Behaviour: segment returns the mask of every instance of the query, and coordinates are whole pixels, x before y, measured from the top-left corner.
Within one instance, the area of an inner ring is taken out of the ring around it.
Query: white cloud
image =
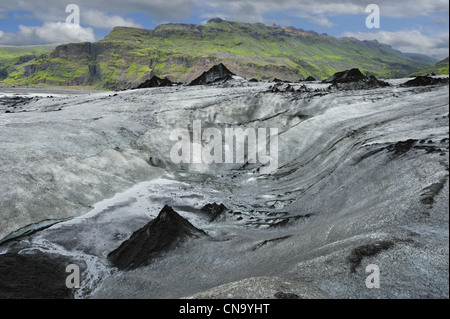
[[[390,32],[386,31],[370,32],[359,32],[355,33],[349,32],[342,34],[343,37],[352,37],[361,40],[377,40],[378,42],[387,44],[398,50],[407,53],[417,53],[429,55],[439,59],[448,57],[449,53],[449,35],[448,31],[435,34],[431,36],[426,35],[417,30],[403,30],[405,31]]]
[[[306,19],[317,25],[323,26],[329,28],[333,27],[335,25],[330,21],[322,14],[316,15],[312,15],[308,13],[299,11],[295,13],[291,12],[291,14],[289,15],[299,18]]]
[[[82,15],[82,23],[89,25],[93,27],[100,28],[111,29],[116,26],[135,27],[142,28],[142,25],[133,21],[132,19],[125,19],[119,16],[109,16],[101,11],[93,10],[85,11]]]
[[[203,14],[211,14],[216,13],[231,19],[247,21],[252,20],[264,20],[263,15],[272,12],[296,13],[301,12],[320,17],[322,15],[327,17],[344,14],[359,14],[364,13],[365,7],[372,1],[348,0],[259,0],[152,0],[131,0],[127,1],[119,0],[78,0],[74,2],[80,7],[82,15],[94,11],[111,13],[113,18],[135,12],[145,12],[154,20],[153,22],[185,19],[198,8]],[[423,15],[427,16],[437,12],[448,15],[449,9],[449,0],[429,0],[425,1],[409,0],[378,0],[374,2],[380,7],[382,15],[389,17],[414,17]],[[1,0],[0,7],[0,13],[4,12],[21,10],[31,12],[43,21],[64,21],[66,16],[65,7],[69,2],[65,3],[58,0],[22,1],[14,0]],[[124,20],[123,22],[130,23],[130,21]]]
[[[287,14],[291,13],[295,15],[300,13],[309,14],[313,16],[326,17],[346,14],[361,14],[365,13],[365,8],[370,2],[362,2],[359,0],[282,0],[275,1],[271,0],[231,0],[227,1],[217,0],[195,0],[198,7],[208,8],[214,12],[221,13],[231,19],[235,17],[249,16],[254,17],[256,13],[261,17],[262,15],[273,12],[283,12]],[[423,15],[427,16],[437,12],[449,14],[449,4],[448,0],[430,0],[426,1],[406,0],[400,0],[396,1],[388,0],[378,0],[374,2],[380,7],[382,15],[386,17],[414,17]]]
[[[368,15],[365,11],[367,6],[370,2],[363,2],[359,0],[279,0],[275,1],[271,0],[196,0],[196,7],[201,7],[204,13],[202,16],[204,18],[217,16],[224,17],[230,20],[252,22],[263,22],[267,24],[274,22],[265,17],[278,13],[287,18],[294,17],[305,19],[318,26],[330,28],[336,25],[329,18],[341,15]],[[378,0],[375,2],[380,8],[382,17],[403,18],[411,18],[419,16],[428,16],[434,21],[437,15],[448,15],[449,9],[449,5],[448,0],[431,0],[427,1],[405,0],[391,1],[393,0]]]
[[[317,25],[323,26],[329,28],[333,27],[335,25],[330,21],[325,17],[326,16],[321,15],[317,16],[312,16],[308,19]]]
[[[158,23],[160,21],[179,20],[186,18],[192,13],[195,7],[194,0],[118,0],[79,0],[71,2],[79,6],[82,22],[84,19],[84,15],[92,15],[92,12],[104,12],[109,24],[117,20],[119,24],[127,23],[128,24],[133,21],[124,19],[121,20],[116,18],[132,13],[137,12],[147,13],[152,18],[154,23]],[[66,6],[72,1],[48,0],[33,1],[19,0],[0,0],[0,12],[19,11],[17,10],[32,12],[34,16],[43,21],[65,21],[67,14],[65,11]],[[94,27],[102,22],[89,19],[91,24],[87,24]]]
[[[348,1],[344,3],[341,1],[336,1],[332,2],[330,1],[326,2],[320,1],[313,1],[315,2],[310,2],[308,6],[308,10],[315,14],[325,14],[331,16],[345,14],[360,14],[364,12],[367,5],[363,3],[359,2],[352,3],[352,1]]]
[[[84,28],[80,26],[69,26],[62,22],[47,22],[40,26],[29,26],[19,25],[19,32],[15,33],[3,32],[0,38],[0,44],[7,45],[25,45],[39,44],[60,43],[83,42],[87,41],[91,42],[95,41],[95,36],[93,30],[90,28]]]

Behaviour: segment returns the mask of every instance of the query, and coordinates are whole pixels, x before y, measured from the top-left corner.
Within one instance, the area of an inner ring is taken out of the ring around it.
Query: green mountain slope
[[[416,76],[424,76],[429,74],[442,75],[448,75],[449,73],[449,57],[447,57],[447,58],[439,62],[435,65],[433,67],[427,68],[418,72],[416,72],[410,75],[411,77]]]
[[[418,62],[427,64],[431,65],[435,65],[439,60],[435,58],[423,54],[411,53],[404,53],[404,55]]]
[[[0,46],[0,81],[5,79],[12,73],[22,72],[24,67],[28,62],[33,61],[37,57],[44,54],[48,54],[55,49],[56,45],[44,45],[42,46],[23,46],[19,47],[11,46]]]
[[[326,78],[338,71],[357,67],[364,73],[387,77],[400,77],[429,67],[433,64],[415,59],[376,41],[361,41],[351,38],[336,38],[323,34],[292,28],[226,21],[219,19],[212,19],[204,25],[165,24],[151,30],[133,28],[117,27],[104,39],[95,43],[82,43],[61,45],[48,55],[42,55],[24,64],[0,83],[10,85],[48,84],[55,85],[91,85],[112,89],[131,88],[153,76],[166,77],[173,81],[187,83],[215,64],[222,62],[234,73],[244,77],[269,80],[275,77],[294,81],[310,75],[317,77]]]

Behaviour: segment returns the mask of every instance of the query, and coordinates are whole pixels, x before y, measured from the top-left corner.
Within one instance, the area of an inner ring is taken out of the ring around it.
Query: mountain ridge
[[[203,25],[185,24],[167,24],[159,25],[153,30],[125,27],[116,27],[102,40],[92,43],[73,43],[58,45],[50,54],[43,54],[8,71],[0,85],[72,85],[93,86],[109,89],[124,89],[131,88],[155,76],[177,82],[189,83],[216,64],[223,63],[234,73],[242,77],[269,80],[276,78],[293,81],[312,76],[316,78],[327,78],[337,72],[357,67],[366,75],[373,75],[387,77],[402,77],[432,66],[377,41],[360,41],[353,38],[338,38],[292,27],[268,26],[261,23],[254,24],[230,21],[214,18]]]

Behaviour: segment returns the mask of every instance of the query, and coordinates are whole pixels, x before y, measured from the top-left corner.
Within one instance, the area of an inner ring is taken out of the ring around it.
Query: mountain
[[[24,65],[31,61],[35,60],[39,56],[44,54],[48,54],[55,49],[56,45],[44,45],[40,46],[0,46],[0,81],[1,81],[8,77],[12,73],[19,74],[23,72]]]
[[[49,54],[43,54],[21,64],[15,69],[8,72],[7,76],[0,84],[7,85],[25,85],[36,84],[59,85],[89,85],[110,89],[132,88],[155,76],[177,82],[189,83],[216,64],[223,63],[233,73],[242,77],[266,80],[277,78],[284,80],[294,81],[311,76],[322,79],[327,78],[339,71],[358,68],[366,75],[373,75],[387,77],[401,77],[432,66],[425,58],[412,57],[376,41],[360,41],[353,38],[335,38],[328,35],[289,27],[269,26],[259,23],[252,24],[228,21],[216,18],[210,20],[204,25],[170,24],[161,25],[152,30],[123,27],[116,27],[103,40],[93,43],[64,44],[57,47]]]
[[[449,73],[449,57],[448,57],[443,60],[439,62],[435,65],[433,67],[427,68],[418,72],[413,73],[409,76],[425,76],[429,74],[442,75],[448,75]]]
[[[432,65],[436,64],[439,60],[435,58],[423,54],[413,53],[404,53],[404,55],[418,62],[419,62]]]

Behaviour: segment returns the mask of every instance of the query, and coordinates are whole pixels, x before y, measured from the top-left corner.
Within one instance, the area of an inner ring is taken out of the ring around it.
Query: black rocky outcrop
[[[375,76],[372,75],[368,77],[365,77],[357,81],[340,83],[335,81],[330,87],[331,90],[335,89],[340,90],[359,90],[372,89],[391,86],[390,85],[390,84],[386,82],[377,79]]]
[[[417,76],[417,77],[413,79],[408,81],[401,86],[405,87],[426,86],[437,85],[448,84],[449,82],[449,78],[434,78],[430,76]]]
[[[443,177],[439,182],[434,183],[423,189],[424,193],[421,194],[421,203],[426,205],[430,205],[430,208],[432,208],[435,200],[435,198],[442,190],[444,188],[447,181],[447,177]]]
[[[366,79],[367,77],[363,74],[361,72],[357,67],[353,69],[335,73],[334,75],[327,79],[322,82],[326,83],[344,83],[355,82]]]
[[[227,81],[231,79],[235,74],[230,71],[221,63],[219,64],[214,66],[209,70],[205,72],[200,76],[192,81],[189,85],[190,86],[203,85],[208,85],[216,83],[222,83]]]
[[[269,91],[273,93],[285,93],[287,92],[294,93],[295,91],[294,87],[289,84],[285,83],[277,82],[276,84],[270,87],[269,86]]]
[[[350,269],[352,273],[356,272],[357,267],[359,267],[364,257],[371,257],[389,249],[394,246],[394,241],[383,240],[377,242],[364,245],[357,247],[352,250],[350,254],[347,258],[350,263]]]
[[[222,220],[226,217],[225,214],[228,210],[227,207],[222,204],[212,203],[213,204],[208,204],[206,205],[202,208],[200,210],[202,214],[207,216],[208,217],[210,222],[221,220]]]
[[[404,154],[410,151],[418,141],[418,140],[413,139],[409,139],[405,141],[400,141],[387,147],[387,150],[394,153],[394,155],[399,156]]]
[[[287,293],[279,291],[281,292],[275,292],[274,297],[277,299],[301,299],[301,297],[296,294],[292,293]]]
[[[163,87],[172,86],[173,84],[170,80],[166,78],[162,79],[156,76],[153,76],[151,79],[147,80],[138,86],[137,89],[150,88],[159,87]]]
[[[66,278],[71,274],[66,272],[66,267],[72,263],[77,264],[79,262],[73,262],[65,257],[47,254],[37,251],[32,253],[20,254],[17,252],[10,252],[0,255],[0,299],[74,299],[74,290],[66,287]]]
[[[309,76],[303,81],[310,82],[317,81],[314,77],[310,76]]]
[[[175,248],[179,244],[190,238],[197,238],[208,235],[203,231],[198,229],[177,213],[169,206],[166,205],[155,219],[150,222],[144,227],[132,234],[130,238],[124,242],[115,250],[111,252],[108,256],[113,265],[122,270],[127,269],[133,269],[150,264],[155,258],[166,252]]]
[[[19,97],[21,96],[7,97],[6,96],[0,98],[0,105],[4,105],[8,107],[12,107],[14,108],[18,106],[22,106],[27,104],[33,100],[33,97]]]

